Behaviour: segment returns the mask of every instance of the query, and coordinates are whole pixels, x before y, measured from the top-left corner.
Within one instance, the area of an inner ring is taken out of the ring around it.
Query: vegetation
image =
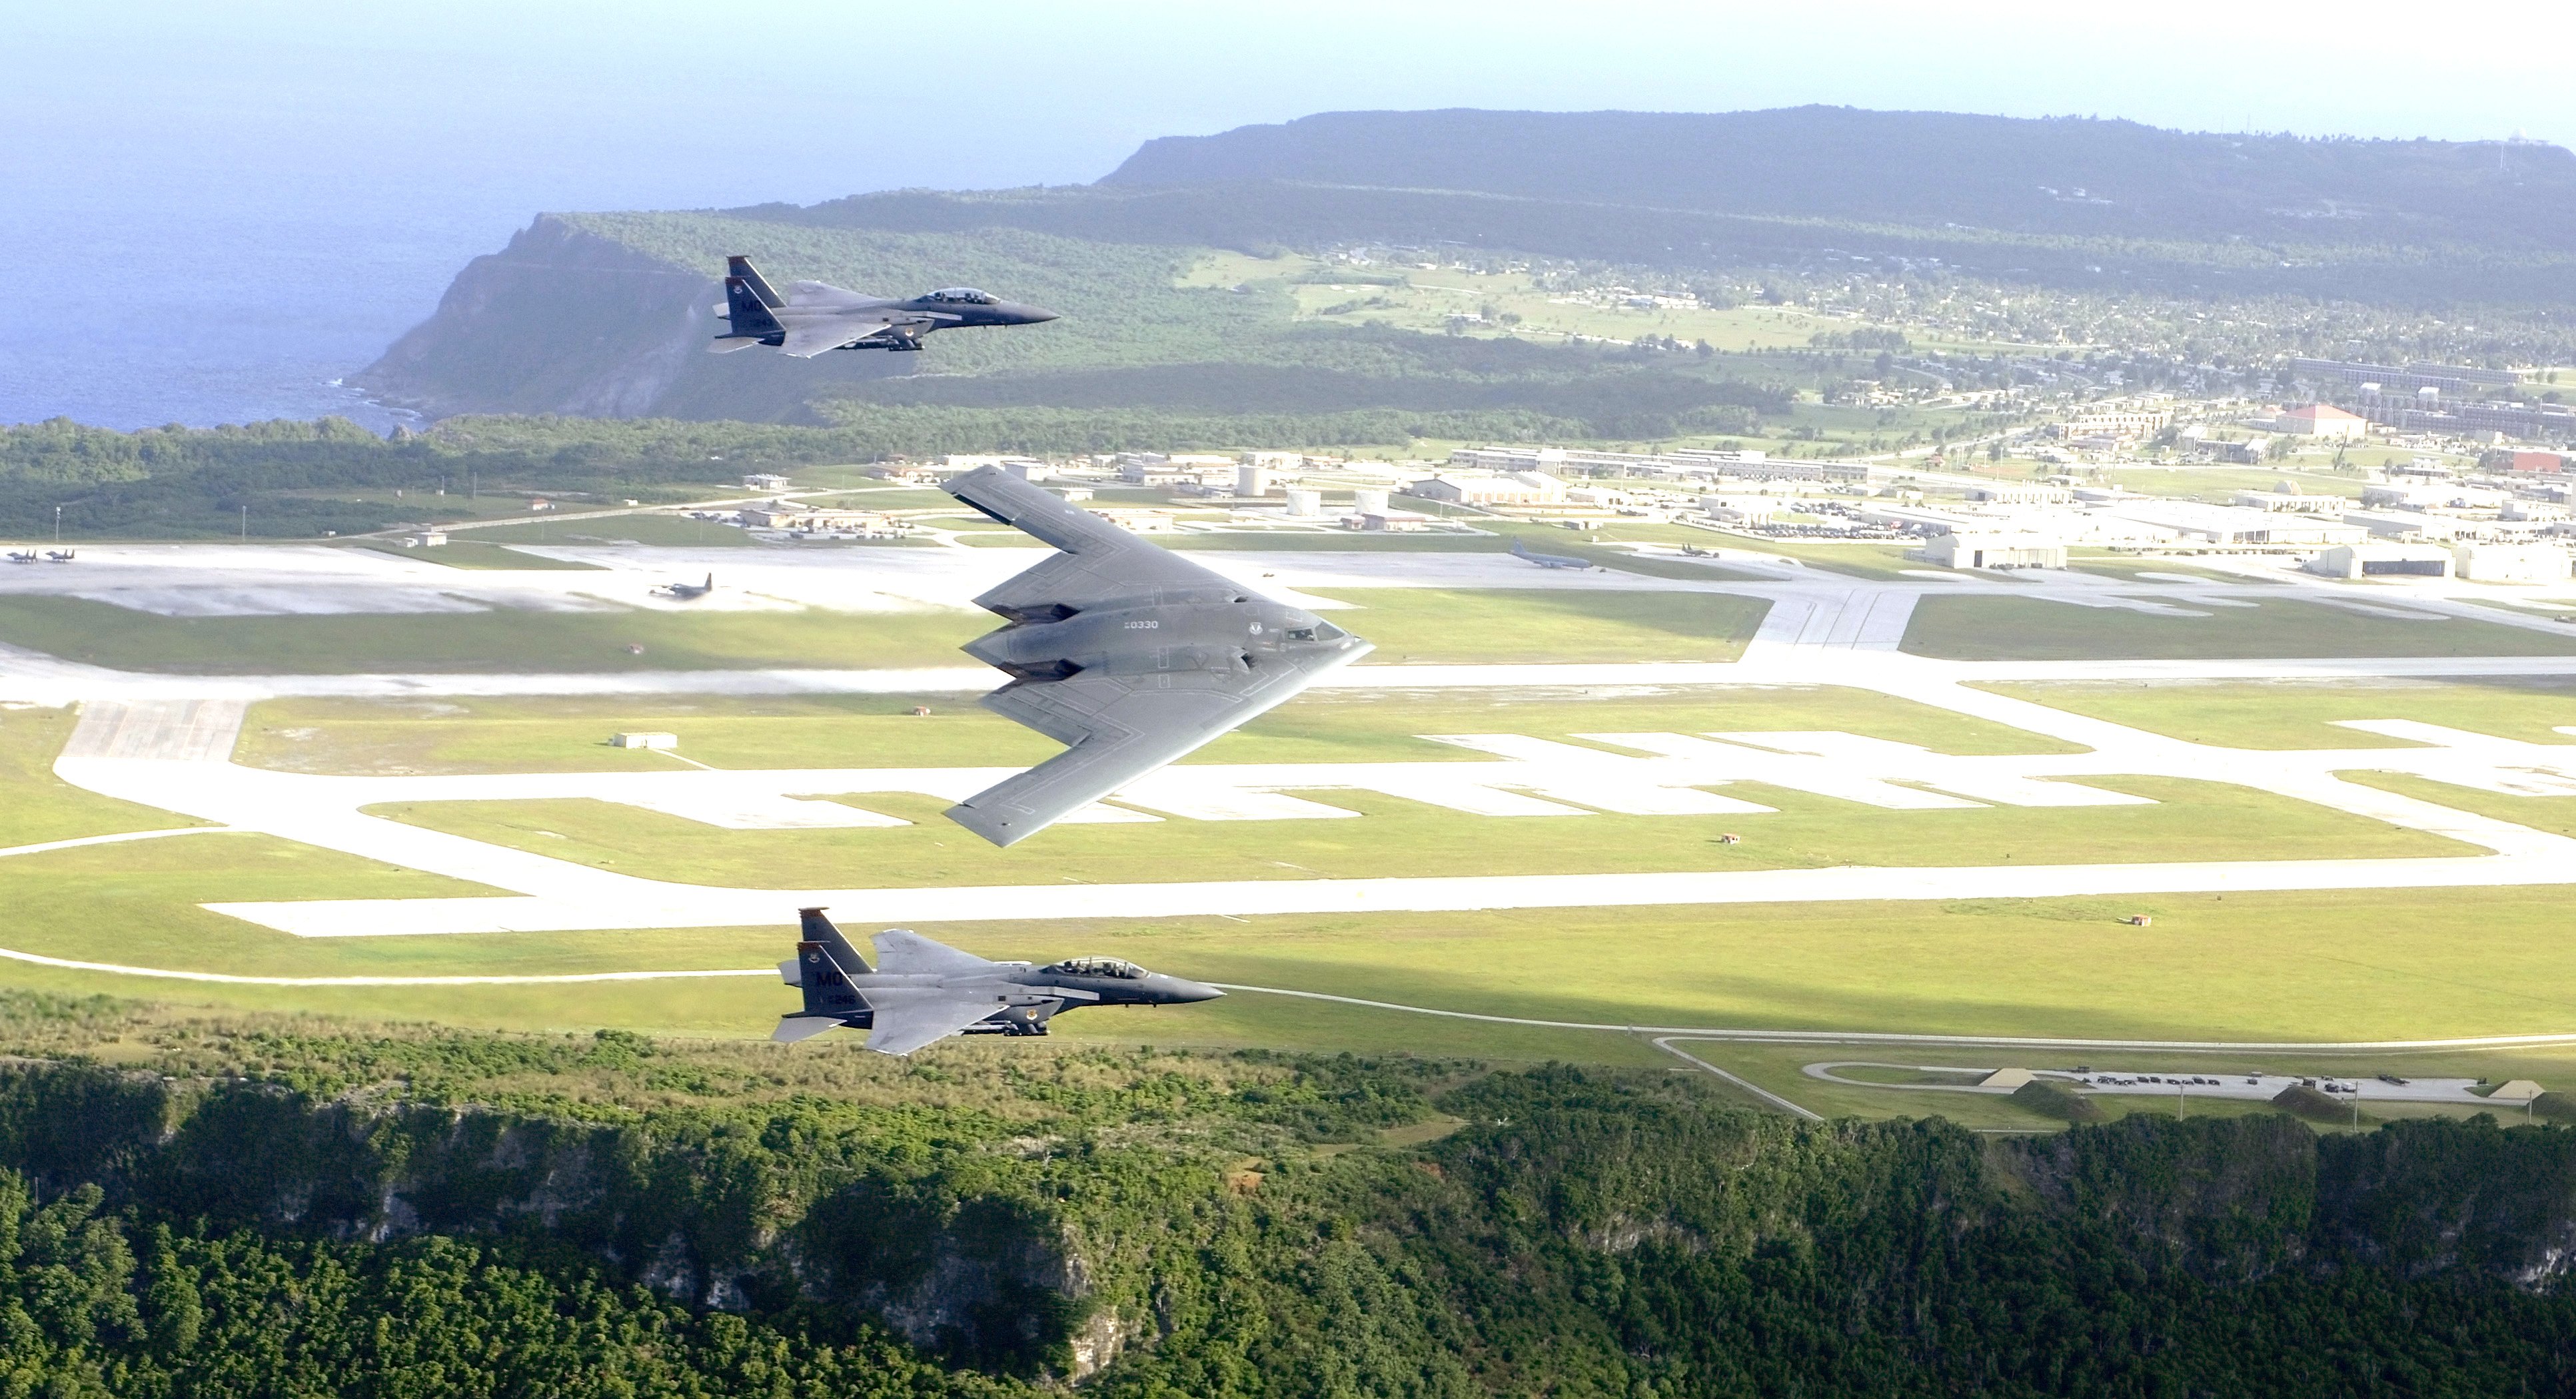
[[[2264,601],[2252,606],[2220,608],[2203,617],[2153,615],[2117,608],[2081,606],[2050,600],[1984,596],[1948,597],[1933,595],[1917,604],[1902,645],[1908,653],[1960,660],[2039,660],[2117,658],[2171,659],[2434,656],[2440,657],[2576,654],[2576,643],[2562,636],[2503,624],[2447,617],[2418,620],[2380,616],[2322,604]]]
[[[2257,749],[2360,749],[2415,746],[2405,741],[2342,726],[2338,721],[2404,719],[2532,743],[2567,743],[2565,728],[2576,727],[2576,680],[2543,676],[2513,676],[2451,681],[2378,679],[2309,680],[2286,678],[2257,682],[1998,682],[1982,687],[2060,709],[2198,743]]]
[[[184,1021],[127,1004],[13,996],[0,1019],[1,1048],[41,1057],[0,1067],[0,1303],[13,1390],[34,1393],[1032,1395],[1071,1375],[1105,1396],[1924,1394],[2549,1392],[2576,1381],[2576,1304],[2559,1282],[2576,1132],[2478,1119],[2319,1137],[2287,1116],[2122,1121],[2035,1139],[1984,1138],[1938,1121],[1814,1126],[1734,1108],[1700,1077],[1424,1061],[955,1045],[900,1063],[833,1045],[695,1046],[622,1034],[528,1037],[277,1020]],[[110,1048],[141,1073],[83,1061]]]

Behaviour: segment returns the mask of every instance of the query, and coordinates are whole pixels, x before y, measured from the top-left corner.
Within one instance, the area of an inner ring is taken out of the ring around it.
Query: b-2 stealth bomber
[[[882,931],[873,938],[878,962],[873,968],[819,908],[805,908],[797,956],[779,965],[783,980],[803,990],[803,1009],[783,1016],[772,1039],[793,1043],[838,1028],[866,1029],[869,1050],[900,1056],[958,1034],[1046,1035],[1051,1017],[1073,1008],[1096,1005],[1168,1005],[1208,1001],[1225,994],[1213,986],[1148,971],[1117,958],[1079,957],[1039,967],[1026,962],[991,962],[899,928]]]
[[[943,489],[988,517],[1023,530],[1062,551],[974,600],[1010,623],[962,648],[1013,677],[981,701],[984,707],[1069,745],[1066,751],[947,810],[948,818],[1006,847],[1198,748],[1297,694],[1321,676],[1370,652],[1372,644],[1300,609],[1270,600],[994,466],[952,478]]]
[[[1596,567],[1591,560],[1579,557],[1532,552],[1517,538],[1512,541],[1509,552],[1519,559],[1547,569],[1564,569],[1587,570]]]
[[[1027,325],[1058,319],[1057,313],[1034,306],[1004,301],[973,287],[944,288],[906,299],[875,297],[814,281],[791,281],[788,295],[780,295],[744,256],[728,257],[727,303],[716,312],[729,326],[709,347],[711,353],[725,353],[764,344],[792,357],[810,358],[835,349],[921,351],[923,337],[933,331],[965,327]]]

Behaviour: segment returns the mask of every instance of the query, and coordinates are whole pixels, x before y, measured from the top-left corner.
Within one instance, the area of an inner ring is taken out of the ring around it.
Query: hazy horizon
[[[2500,10],[2524,43],[2388,44],[2407,10],[2301,4],[2250,14],[2202,3],[2145,15],[2071,15],[2033,4],[1991,5],[1975,24],[1871,4],[1823,26],[1762,8],[1640,4],[1568,18],[1552,7],[1326,5],[1250,16],[1163,3],[1084,13],[1016,1],[943,14],[770,2],[720,26],[674,4],[449,5],[432,14],[353,11],[294,1],[203,10],[163,3],[13,17],[0,55],[0,118],[21,138],[0,149],[0,246],[18,302],[58,308],[11,319],[0,333],[0,422],[65,415],[113,427],[310,415],[355,406],[322,383],[360,368],[431,309],[453,273],[543,211],[806,203],[875,189],[1084,183],[1106,173],[1143,141],[1349,109],[1736,110],[1820,103],[1900,110],[2118,117],[2166,127],[2394,138],[2576,140],[2576,114],[2549,65],[2576,27],[2564,10]]]

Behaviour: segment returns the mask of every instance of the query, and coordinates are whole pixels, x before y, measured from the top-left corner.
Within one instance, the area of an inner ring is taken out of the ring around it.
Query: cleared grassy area
[[[1925,597],[1915,610],[1901,648],[1909,653],[1958,660],[2175,659],[2249,659],[2327,657],[2454,657],[2576,654],[2576,639],[2506,625],[2454,618],[2418,621],[2373,616],[2336,607],[2290,601],[2263,601],[2251,607],[2216,609],[2211,617],[2156,616],[2122,609],[2087,607],[2035,598],[1934,596]]]
[[[897,668],[962,664],[957,647],[989,628],[990,617],[964,610],[858,613],[823,611],[667,611],[624,609],[563,613],[512,611],[428,614],[173,618],[70,597],[0,597],[0,640],[62,657],[119,669],[186,674],[429,672],[604,672],[778,667],[813,668]]]
[[[2192,742],[2253,749],[2417,747],[2404,741],[2337,726],[2335,721],[2405,719],[2529,742],[2576,745],[2558,726],[2576,726],[2576,677],[2529,676],[2448,680],[2285,680],[2261,682],[1995,682],[1978,688]]]
[[[2188,467],[2162,468],[2145,467],[2109,470],[2101,473],[2103,482],[2142,494],[2205,499],[2223,503],[2238,491],[2274,491],[2283,480],[2292,481],[2302,494],[2335,496],[2358,500],[2364,484],[2360,479],[2310,471],[2281,471],[2255,467]]]
[[[1498,1015],[1593,1023],[2115,1038],[2360,1040],[2562,1031],[2576,1011],[2576,945],[2561,937],[2566,895],[2556,888],[2071,900],[1559,910],[1373,916],[919,925],[920,932],[988,956],[1042,960],[1094,951],[1195,977]],[[31,911],[7,945],[48,954],[260,974],[415,975],[767,966],[786,952],[791,923],[739,929],[307,940],[266,933],[186,906],[202,887],[231,892],[255,883],[245,871],[117,872],[112,890],[75,877],[101,868],[61,864],[42,877],[0,866],[0,892]],[[742,1037],[765,1036],[794,993],[766,978],[560,986],[336,988],[177,985],[0,963],[0,983],[217,1005],[524,1027],[623,1026]],[[1145,1012],[1088,1011],[1057,1022],[1069,1038],[1628,1063],[1657,1062],[1642,1036],[1490,1025],[1241,993],[1207,1005]],[[2554,1050],[2328,1060],[2334,1073],[2399,1068],[2570,1082],[2576,1062]],[[2012,1052],[2022,1062],[2173,1065],[2172,1055]],[[1845,1089],[1866,1099],[1852,1110],[1888,1115],[1952,1111],[1909,1095]],[[2321,1057],[2230,1053],[2189,1061],[2228,1068]],[[2004,1062],[1996,1051],[1930,1050],[1922,1064]],[[1913,1057],[1879,1052],[1803,1049],[1797,1060]],[[1808,1101],[1785,1054],[1780,1078],[1758,1080]],[[1707,1045],[1693,1050],[1723,1064],[1742,1051]],[[2155,916],[2149,929],[2116,921],[2132,911]]]
[[[1907,577],[1905,570],[1932,567],[1920,561],[1906,559],[1906,553],[1919,546],[1904,543],[1867,541],[1843,543],[1806,539],[1743,534],[1726,536],[1735,546],[1783,556],[1826,571],[1881,581],[1893,581]]]
[[[882,887],[1395,877],[1428,873],[1476,876],[1798,868],[2437,856],[2479,853],[2460,843],[2240,787],[2167,778],[2117,777],[2084,784],[2153,798],[2151,806],[1893,811],[1745,782],[1720,789],[1775,812],[1693,817],[1608,815],[1508,819],[1469,815],[1368,791],[1307,793],[1355,818],[1272,822],[1171,820],[1142,824],[1056,826],[1042,839],[1002,852],[965,838],[939,814],[948,803],[907,793],[848,795],[849,804],[913,822],[900,828],[732,832],[653,812],[587,799],[387,804],[370,814],[585,865],[666,880],[729,887],[833,887],[857,878]]]
[[[673,514],[638,513],[587,519],[547,521],[473,528],[472,538],[482,542],[567,545],[607,541],[673,546],[750,546],[759,543],[738,526],[697,520]]]
[[[2365,771],[2338,774],[2345,780],[2563,836],[2576,836],[2576,797],[2539,797],[2492,793],[2405,774]]]
[[[0,709],[0,849],[99,835],[200,826],[206,822],[101,796],[63,783],[50,769],[77,722],[75,711],[66,708]]]
[[[693,760],[724,768],[1022,765],[1051,756],[1057,745],[955,694],[759,697],[459,697],[447,700],[299,699],[266,701],[251,710],[235,761],[304,773],[428,773],[668,770],[672,760],[652,752],[609,748],[607,736],[622,729],[672,730]],[[1425,734],[1513,733],[1561,739],[1575,732],[1712,732],[1834,730],[1884,738],[1960,755],[2083,751],[2036,734],[1867,691],[1826,685],[1671,689],[1326,690],[1310,692],[1192,755],[1189,762],[1308,762],[1481,760],[1475,753],[1420,738]]]
[[[2133,580],[2149,573],[2175,575],[2226,584],[2263,583],[2278,583],[2282,580],[2228,573],[2183,560],[2148,557],[2071,555],[2069,567],[2072,571]]]
[[[1333,612],[1330,620],[1377,643],[1369,663],[1523,663],[1639,661],[1731,661],[1739,659],[1770,607],[1769,600],[1716,593],[1570,589],[1460,590],[1392,588],[1312,590],[1314,595],[1352,604],[1353,610]]]
[[[390,543],[368,544],[361,547],[407,559],[470,570],[529,570],[552,571],[579,570],[600,571],[600,565],[548,557],[473,539],[452,539],[446,544],[435,547],[404,548]]]

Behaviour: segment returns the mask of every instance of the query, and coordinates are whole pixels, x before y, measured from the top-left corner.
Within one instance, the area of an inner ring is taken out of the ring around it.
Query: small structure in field
[[[611,746],[627,749],[674,750],[678,745],[677,735],[665,732],[619,732],[612,737]]]

